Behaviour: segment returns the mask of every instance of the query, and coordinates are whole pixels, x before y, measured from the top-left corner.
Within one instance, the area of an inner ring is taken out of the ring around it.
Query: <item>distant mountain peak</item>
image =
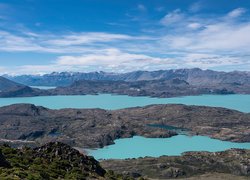
[[[104,72],[105,71],[93,72],[55,72],[41,76],[30,75],[10,76],[4,76],[16,82],[31,86],[66,86],[70,85],[74,82],[80,80],[93,80],[124,81],[132,81],[151,80],[155,80],[164,79],[168,80],[176,78],[187,81],[189,84],[193,84],[198,85],[196,84],[219,83],[250,83],[250,73],[248,72],[235,71],[231,72],[222,72],[211,70],[203,70],[199,68],[194,68],[190,69],[185,68],[181,69],[160,70],[154,71],[136,71],[124,73]]]

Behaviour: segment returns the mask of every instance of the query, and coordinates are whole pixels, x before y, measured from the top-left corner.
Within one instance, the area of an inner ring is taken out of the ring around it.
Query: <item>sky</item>
[[[71,71],[85,72],[98,71],[114,72],[121,73],[139,70],[145,70],[150,71],[164,69],[191,68],[211,69],[221,71],[250,71],[250,0],[244,0],[0,0],[0,74],[41,74],[54,72]]]

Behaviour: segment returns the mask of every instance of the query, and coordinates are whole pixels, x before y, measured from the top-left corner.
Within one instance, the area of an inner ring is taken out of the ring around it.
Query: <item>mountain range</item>
[[[50,74],[40,75],[22,75],[16,76],[4,75],[4,77],[16,82],[30,86],[66,86],[70,85],[76,81],[81,80],[94,80],[117,81],[128,81],[157,80],[161,79],[168,80],[177,78],[186,81],[190,84],[195,85],[220,84],[234,83],[240,85],[250,83],[250,72],[242,72],[238,71],[228,72],[221,72],[209,70],[202,70],[198,68],[192,69],[183,69],[151,71],[137,71],[126,73],[120,74],[116,73],[98,72],[83,73],[79,72],[55,72]]]
[[[9,76],[1,77],[0,97],[19,97],[61,95],[79,95],[104,93],[137,96],[165,97],[186,96],[190,95],[213,94],[250,94],[250,72],[220,72],[208,70],[202,70],[197,68],[195,69],[186,69],[154,71],[150,72],[146,71],[139,71],[123,74],[118,74],[101,72],[85,73],[67,73],[69,72],[53,73],[48,75],[38,76],[27,75],[19,76]],[[45,86],[49,85],[58,87],[54,89],[44,90],[30,87],[27,85],[38,85]]]

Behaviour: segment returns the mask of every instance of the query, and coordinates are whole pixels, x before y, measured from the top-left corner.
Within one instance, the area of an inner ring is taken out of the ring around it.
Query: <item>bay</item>
[[[207,151],[212,152],[223,151],[232,148],[237,148],[250,149],[250,143],[237,143],[225,141],[214,139],[204,136],[196,136],[178,135],[170,138],[147,138],[139,136],[134,136],[133,138],[129,138],[119,139],[115,140],[115,144],[102,148],[91,150],[87,150],[89,155],[93,156],[97,159],[117,159],[136,158],[148,156],[153,157],[159,157],[163,155],[174,156],[178,156],[185,152],[190,151]]]

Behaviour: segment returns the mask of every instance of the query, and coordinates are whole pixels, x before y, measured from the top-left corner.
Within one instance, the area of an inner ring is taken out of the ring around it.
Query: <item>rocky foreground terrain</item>
[[[93,158],[80,153],[76,150],[65,144],[57,142],[49,143],[43,146],[39,147],[33,149],[24,147],[20,149],[15,149],[5,145],[0,146],[0,179],[21,180],[21,179],[38,180],[44,179],[45,180],[63,179],[74,180],[86,180],[84,179],[93,180],[98,179],[102,180],[107,179],[122,179],[126,180],[133,179],[125,176],[115,174],[105,170],[100,165],[98,161]]]
[[[232,149],[222,152],[211,153],[207,152],[189,152],[185,153],[181,156],[164,156],[157,158],[150,158],[152,157],[134,159],[120,160],[110,160],[102,161],[101,164],[104,168],[135,177],[141,177],[153,179],[168,179],[181,178],[185,179],[191,177],[193,177],[189,179],[214,179],[212,180],[219,179],[223,180],[230,179],[234,180],[241,179],[250,179],[250,151],[248,150]]]
[[[39,107],[29,104],[18,104],[0,108],[0,141],[4,142],[8,141],[17,144],[27,143],[32,145],[42,144],[51,141],[61,141],[77,147],[91,148],[104,147],[102,146],[113,144],[115,139],[130,137],[137,135],[147,137],[170,137],[179,134],[168,126],[171,126],[187,130],[189,134],[194,134],[205,135],[213,138],[230,141],[241,142],[250,142],[250,114],[240,112],[223,108],[208,107],[200,106],[172,105],[155,105],[117,110],[87,109],[73,109],[51,110],[43,107]]]
[[[32,148],[23,147],[19,149],[14,149],[7,145],[0,145],[0,179],[13,179],[17,180],[26,179],[38,180],[42,179],[51,180],[57,179],[80,180],[92,180],[96,179],[103,180],[131,180],[135,179],[139,180],[148,179],[175,179],[206,180],[223,180],[227,179],[240,180],[247,180],[250,176],[250,150],[232,149],[227,151],[214,153],[202,152],[189,152],[185,153],[181,156],[171,156],[173,157],[164,156],[157,158],[151,158],[149,157],[136,159],[118,160],[107,160],[100,163],[93,158],[85,155],[65,144],[57,142],[51,142],[40,147]]]

